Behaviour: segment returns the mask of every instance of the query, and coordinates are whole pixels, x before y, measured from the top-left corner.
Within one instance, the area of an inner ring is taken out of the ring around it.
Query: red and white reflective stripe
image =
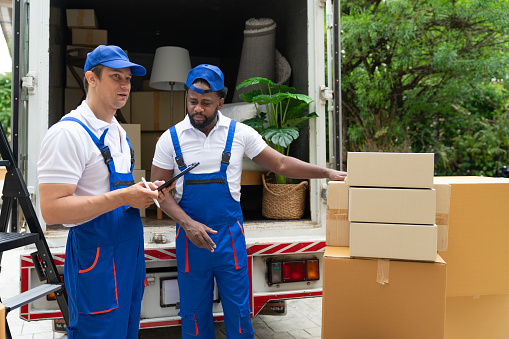
[[[174,248],[170,249],[145,249],[145,261],[158,261],[172,259],[176,259],[176,250],[177,249]]]
[[[320,241],[318,242],[296,242],[290,243],[268,244],[258,244],[252,245],[247,247],[247,251],[248,255],[254,255],[256,256],[261,255],[284,254],[298,253],[319,252],[324,252],[326,245],[325,241]]]
[[[24,255],[22,256],[21,257],[21,268],[28,267],[34,267],[34,265],[30,255]],[[53,259],[56,265],[64,265],[65,259],[65,254],[55,254],[57,255],[53,255]]]

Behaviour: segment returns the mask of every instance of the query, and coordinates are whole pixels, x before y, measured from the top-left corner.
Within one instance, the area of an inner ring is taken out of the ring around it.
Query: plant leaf
[[[299,137],[299,130],[295,127],[288,127],[280,128],[273,126],[271,126],[261,133],[262,137],[276,145],[282,146],[286,148],[295,140]]]

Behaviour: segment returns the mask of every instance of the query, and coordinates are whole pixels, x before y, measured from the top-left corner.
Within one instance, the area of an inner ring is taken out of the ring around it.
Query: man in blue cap
[[[67,332],[69,338],[138,338],[141,302],[145,285],[145,270],[143,229],[138,208],[146,208],[156,199],[161,202],[168,194],[169,189],[154,191],[159,183],[149,183],[150,190],[141,183],[133,184],[134,154],[124,130],[114,117],[116,110],[124,107],[130,92],[132,75],[142,76],[146,72],[144,67],[131,62],[120,47],[101,45],[88,54],[84,68],[85,78],[86,100],[49,129],[43,141],[38,165],[39,187],[41,212],[47,224],[62,224],[69,227],[64,268],[64,277],[68,298],[70,323]],[[135,207],[123,213],[130,206]]]
[[[293,178],[328,178],[332,180],[344,180],[346,173],[313,165],[281,154],[268,146],[259,134],[249,126],[231,120],[220,113],[227,92],[222,71],[216,66],[204,64],[194,68],[189,72],[186,83],[188,113],[184,120],[164,133],[157,143],[151,173],[152,179],[166,180],[193,162],[201,163],[177,182],[175,199],[170,198],[163,201],[160,208],[177,222],[176,245],[178,276],[183,338],[215,338],[212,312],[213,294],[213,279],[216,279],[223,308],[226,333],[228,338],[254,338],[250,319],[249,280],[242,212],[240,206],[240,183],[242,168],[242,160],[244,153],[256,163],[274,172]]]

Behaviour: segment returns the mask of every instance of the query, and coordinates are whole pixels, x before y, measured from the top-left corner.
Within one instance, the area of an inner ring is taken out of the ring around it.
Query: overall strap
[[[225,148],[222,154],[221,167],[221,172],[226,172],[231,156],[231,150],[233,142],[235,131],[236,125],[236,121],[232,120],[231,121],[229,126],[228,133]]]
[[[134,168],[135,162],[135,155],[134,150],[131,145],[127,136],[126,135],[126,140],[129,146],[130,150],[131,160],[131,164],[130,171],[132,172]]]
[[[175,126],[172,126],[169,130],[170,132],[174,148],[175,154],[175,160],[177,164],[177,165],[181,171],[185,169],[187,166],[185,163],[183,158],[181,149],[176,130]]]
[[[107,165],[110,172],[111,173],[115,172],[115,168],[112,156],[108,146],[104,145],[105,137],[108,131],[108,127],[104,132],[99,139],[83,122],[76,118],[72,117],[64,117],[59,121],[73,121],[79,123],[87,132],[99,150],[104,159],[105,164]]]

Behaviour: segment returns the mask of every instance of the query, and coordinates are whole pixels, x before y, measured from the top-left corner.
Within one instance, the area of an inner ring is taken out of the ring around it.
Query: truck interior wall
[[[245,23],[249,18],[271,18],[277,23],[276,36],[276,47],[289,62],[292,68],[292,76],[289,83],[300,92],[306,93],[308,81],[307,34],[307,0],[286,0],[282,1],[262,0],[254,2],[230,0],[219,1],[199,0],[175,0],[171,1],[153,0],[123,0],[119,1],[85,0],[51,0],[51,7],[50,57],[51,91],[63,91],[62,82],[65,82],[65,44],[71,44],[71,35],[65,21],[65,8],[91,8],[95,10],[100,29],[108,29],[108,43],[118,45],[127,50],[130,57],[137,59],[138,54],[150,55],[143,63],[147,70],[151,70],[153,54],[159,46],[179,46],[189,49],[192,65],[205,62],[216,63],[224,72],[227,86],[230,92],[226,102],[230,100],[233,95],[242,48]],[[54,111],[62,111],[63,94],[52,93],[50,108],[50,115]],[[137,89],[138,84],[133,84],[133,91]],[[145,78],[151,77],[149,71]]]
[[[64,95],[66,67],[65,64],[65,51],[67,38],[66,21],[65,11],[62,11],[65,1],[63,0],[53,0],[50,4],[49,47],[50,45],[49,72],[49,94],[48,127],[54,124],[62,117],[64,108]]]

